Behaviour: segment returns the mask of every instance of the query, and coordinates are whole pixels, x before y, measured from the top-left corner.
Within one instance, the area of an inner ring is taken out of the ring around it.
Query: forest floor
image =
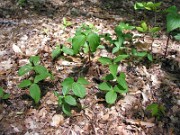
[[[159,37],[154,39],[153,48],[154,61],[152,63],[146,60],[136,62],[120,63],[118,70],[126,73],[126,79],[129,89],[128,93],[123,95],[117,101],[114,105],[108,106],[104,100],[104,96],[98,89],[98,79],[102,78],[107,71],[107,68],[100,64],[97,60],[100,56],[111,56],[111,54],[104,49],[99,49],[94,55],[92,66],[88,68],[86,72],[80,72],[83,70],[83,60],[78,57],[69,57],[69,61],[61,58],[53,62],[50,54],[57,44],[61,44],[70,45],[67,39],[74,36],[77,27],[84,23],[89,24],[93,24],[98,30],[99,35],[107,33],[114,34],[114,29],[120,22],[124,21],[136,26],[140,24],[142,17],[142,12],[134,12],[133,6],[135,1],[97,0],[47,0],[37,5],[30,2],[22,8],[18,6],[14,0],[7,0],[0,2],[0,22],[8,22],[6,23],[0,23],[0,86],[11,95],[9,99],[0,103],[0,135],[7,135],[15,134],[20,135],[69,135],[135,135],[178,135],[180,132],[180,44],[176,41],[170,40],[170,45],[168,49],[168,54],[164,59],[164,54],[167,37],[165,30],[165,16],[158,15],[157,20],[157,25],[162,27]],[[35,107],[31,98],[27,95],[29,90],[22,90],[17,87],[23,78],[18,76],[18,69],[28,62],[29,56],[36,55],[40,56],[42,64],[55,75],[55,80],[51,81],[42,82],[43,95],[39,105]],[[91,83],[87,87],[87,96],[79,101],[83,109],[73,108],[72,116],[68,117],[64,115],[58,106],[57,97],[55,97],[53,91],[57,91],[61,92],[61,83],[67,76],[83,76]],[[151,116],[146,107],[150,104],[155,102],[165,106],[165,115],[159,120]],[[162,4],[162,8],[166,8],[175,4],[180,9],[180,2],[169,3],[169,0],[165,0]],[[64,29],[62,21],[64,17],[73,24]],[[143,45],[152,44],[150,39],[143,40],[143,36],[138,39]],[[148,14],[148,18],[153,18],[153,14]],[[85,60],[87,55],[83,55]]]

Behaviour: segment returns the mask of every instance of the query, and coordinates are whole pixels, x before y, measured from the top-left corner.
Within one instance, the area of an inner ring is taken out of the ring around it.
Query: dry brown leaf
[[[52,118],[51,126],[53,126],[57,127],[62,124],[64,123],[64,117],[63,116],[59,114],[55,114]]]

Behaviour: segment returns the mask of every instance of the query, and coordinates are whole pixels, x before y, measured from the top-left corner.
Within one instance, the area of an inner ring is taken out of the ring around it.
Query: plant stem
[[[167,52],[169,44],[170,36],[170,32],[168,35],[168,39],[167,39],[165,51],[164,56],[165,58],[167,56]]]
[[[88,53],[88,61],[90,65],[91,63],[91,52],[89,44],[88,45],[89,50]]]

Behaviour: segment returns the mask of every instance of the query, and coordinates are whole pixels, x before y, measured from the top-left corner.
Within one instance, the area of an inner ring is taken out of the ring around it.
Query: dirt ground
[[[158,14],[157,19],[157,25],[162,27],[159,37],[154,39],[153,46],[154,61],[151,63],[147,61],[124,63],[119,64],[119,70],[126,73],[129,90],[127,94],[122,95],[113,106],[108,106],[103,99],[104,95],[98,90],[98,79],[104,76],[107,71],[107,67],[102,66],[97,60],[100,56],[110,56],[109,52],[103,49],[99,49],[94,55],[92,66],[85,72],[79,73],[83,70],[83,61],[78,57],[70,57],[68,62],[66,59],[59,59],[53,63],[51,53],[57,43],[61,44],[70,45],[67,39],[73,36],[77,28],[83,23],[92,23],[98,30],[99,34],[107,33],[114,34],[114,28],[121,22],[127,22],[133,25],[138,25],[141,21],[143,17],[143,13],[133,11],[134,0],[127,1],[107,0],[42,0],[38,3],[33,0],[28,0],[28,3],[22,7],[18,6],[16,1],[12,0],[0,1],[0,85],[6,92],[11,94],[10,99],[0,102],[0,135],[84,135],[178,135],[180,132],[180,44],[176,41],[170,40],[170,45],[168,49],[168,54],[164,59],[164,54],[167,37],[165,30],[165,16]],[[17,73],[19,68],[28,62],[29,57],[33,55],[39,55],[44,66],[54,74],[55,80],[52,81],[48,80],[40,84],[43,91],[43,95],[39,105],[34,107],[32,100],[28,95],[28,90],[22,90],[18,88],[18,85],[24,77],[19,77]],[[78,76],[83,75],[90,83],[87,87],[87,96],[79,101],[83,109],[73,108],[71,117],[64,116],[62,111],[58,106],[57,99],[54,95],[53,91],[57,91],[61,92],[61,83],[67,76]],[[165,114],[159,121],[153,117],[146,110],[146,106],[154,102],[156,102],[165,106]],[[175,4],[180,10],[180,1],[176,1],[164,0],[162,4],[162,10]],[[72,22],[72,26],[63,29],[62,21],[63,17]],[[152,18],[153,14],[147,12],[148,18]],[[143,43],[149,42],[144,39]],[[150,19],[150,24],[154,21]]]

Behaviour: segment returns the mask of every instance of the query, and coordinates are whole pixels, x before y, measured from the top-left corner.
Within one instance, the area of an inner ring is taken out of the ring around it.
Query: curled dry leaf
[[[57,127],[62,124],[64,123],[64,117],[62,115],[58,114],[57,114],[53,116],[52,119],[51,126],[53,126]]]
[[[23,54],[23,53],[19,47],[17,45],[13,44],[12,47],[13,51],[17,54]]]

